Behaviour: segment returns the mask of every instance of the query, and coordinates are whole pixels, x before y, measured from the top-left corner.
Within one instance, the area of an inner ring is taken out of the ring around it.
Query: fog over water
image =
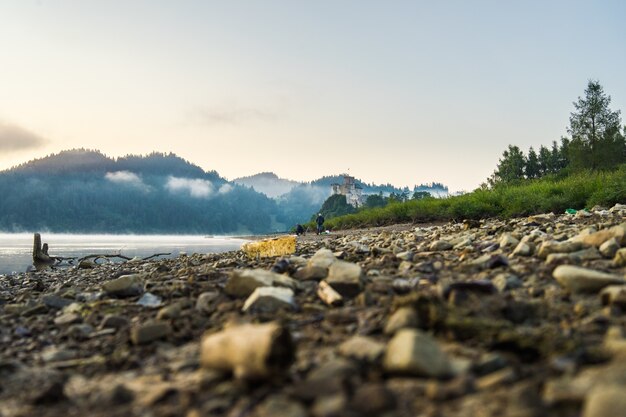
[[[146,257],[156,253],[170,252],[170,257],[178,256],[182,251],[188,254],[197,253],[217,253],[235,250],[239,249],[245,240],[234,237],[215,237],[168,235],[85,235],[63,234],[42,234],[42,242],[48,243],[50,255],[64,257],[79,257],[91,254],[119,254],[130,257]],[[14,234],[0,233],[0,274],[10,274],[16,272],[24,272],[32,262],[33,233],[22,233]]]

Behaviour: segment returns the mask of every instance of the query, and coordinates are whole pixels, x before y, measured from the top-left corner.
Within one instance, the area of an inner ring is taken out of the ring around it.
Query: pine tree
[[[580,169],[589,168],[593,169],[606,168],[611,168],[623,161],[625,144],[623,135],[621,133],[621,124],[620,111],[611,111],[609,107],[611,100],[610,96],[606,95],[598,81],[590,80],[586,89],[584,98],[579,97],[574,103],[575,111],[570,114],[570,125],[567,132],[572,136],[568,154],[574,169]]]
[[[533,148],[534,147],[530,147],[524,168],[524,172],[526,176],[526,178],[531,179],[538,178],[540,175],[539,164],[539,160],[537,154]]]

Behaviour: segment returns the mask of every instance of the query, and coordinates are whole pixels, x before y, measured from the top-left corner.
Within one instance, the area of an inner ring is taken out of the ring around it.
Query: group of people
[[[316,219],[316,223],[317,235],[319,235],[324,231],[324,227],[323,227],[325,219],[324,218],[321,213],[318,213],[318,215]],[[296,234],[298,235],[302,235],[306,234],[306,232],[304,228],[301,224],[297,224],[296,227]]]

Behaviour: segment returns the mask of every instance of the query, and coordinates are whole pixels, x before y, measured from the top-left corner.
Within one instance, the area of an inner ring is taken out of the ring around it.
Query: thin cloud
[[[219,194],[226,194],[233,190],[233,186],[227,183],[223,185],[218,189]]]
[[[0,122],[0,151],[5,152],[11,152],[40,147],[48,141],[42,137],[19,126],[12,124]]]
[[[107,172],[105,175],[105,179],[118,184],[124,184],[132,186],[141,189],[148,190],[149,188],[138,175],[132,172],[128,171],[116,171],[114,172]]]
[[[256,122],[265,122],[275,120],[277,115],[260,108],[231,106],[227,105],[200,108],[192,112],[190,117],[193,123],[211,127],[223,125],[238,126]]]
[[[215,190],[213,185],[210,181],[199,179],[182,178],[169,176],[165,186],[171,192],[188,192],[192,197],[201,198],[207,198],[214,194]]]

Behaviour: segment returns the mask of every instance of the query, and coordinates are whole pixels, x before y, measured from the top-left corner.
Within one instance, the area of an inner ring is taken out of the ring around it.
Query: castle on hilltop
[[[362,187],[355,182],[355,178],[344,173],[343,180],[343,184],[339,184],[335,183],[331,184],[332,191],[332,195],[346,195],[346,202],[356,208],[362,206],[364,202],[363,203]]]

